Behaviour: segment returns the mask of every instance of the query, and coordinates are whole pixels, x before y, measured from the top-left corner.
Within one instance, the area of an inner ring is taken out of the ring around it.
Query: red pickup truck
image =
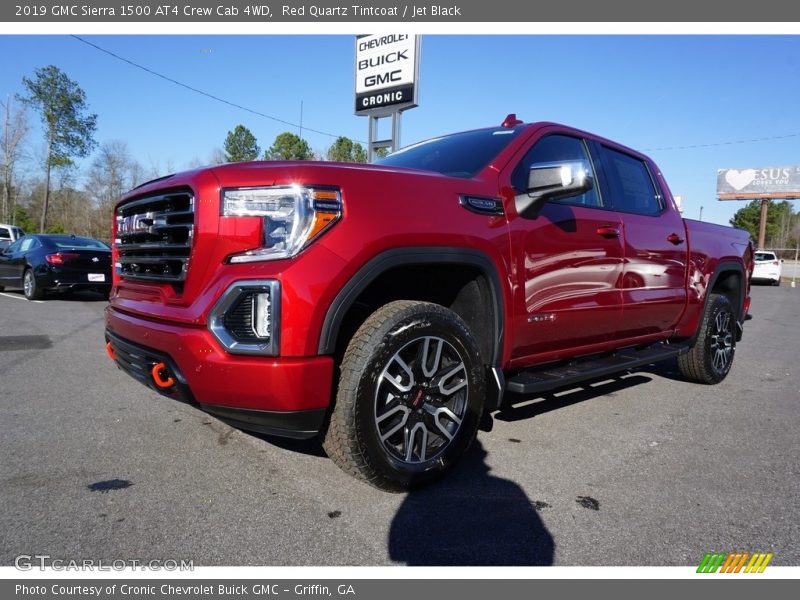
[[[748,310],[753,248],[745,231],[683,219],[657,166],[648,157],[598,136],[553,123],[524,124],[511,114],[501,126],[440,137],[413,145],[370,165],[311,162],[259,162],[228,164],[165,177],[132,190],[116,205],[113,232],[114,285],[106,315],[107,351],[119,367],[160,394],[186,401],[242,429],[297,438],[320,436],[327,454],[344,470],[382,489],[401,490],[429,482],[451,467],[474,439],[482,418],[501,407],[505,391],[534,394],[673,357],[687,379],[706,384],[721,382],[729,372]]]

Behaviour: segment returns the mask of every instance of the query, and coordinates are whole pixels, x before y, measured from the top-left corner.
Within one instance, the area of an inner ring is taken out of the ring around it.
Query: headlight
[[[293,185],[258,188],[234,189],[223,190],[222,213],[225,217],[248,216],[263,217],[263,247],[232,256],[229,262],[239,263],[272,260],[293,257],[308,243],[341,217],[341,200],[338,190]]]

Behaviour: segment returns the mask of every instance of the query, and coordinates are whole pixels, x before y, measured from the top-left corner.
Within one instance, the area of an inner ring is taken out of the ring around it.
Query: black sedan
[[[25,296],[29,301],[43,298],[46,291],[94,290],[108,297],[112,283],[111,270],[111,250],[106,244],[98,240],[72,235],[50,234],[30,234],[21,238],[0,252],[0,291],[5,288],[22,288]]]

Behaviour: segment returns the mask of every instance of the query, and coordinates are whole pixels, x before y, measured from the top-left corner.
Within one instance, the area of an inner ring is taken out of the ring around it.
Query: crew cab
[[[482,419],[501,408],[506,390],[529,395],[675,357],[685,378],[704,384],[720,383],[728,375],[748,311],[753,249],[746,231],[681,218],[661,171],[648,157],[602,137],[554,123],[523,123],[510,114],[500,126],[448,135],[412,145],[370,165],[311,162],[252,162],[222,165],[164,177],[132,190],[117,203],[113,231],[114,284],[106,314],[106,350],[119,367],[163,396],[186,401],[241,429],[297,438],[319,436],[328,455],[344,470],[383,490],[403,490],[432,481],[450,469],[474,439]]]

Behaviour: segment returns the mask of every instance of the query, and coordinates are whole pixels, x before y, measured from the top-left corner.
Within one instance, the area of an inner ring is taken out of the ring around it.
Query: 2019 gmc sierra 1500
[[[501,126],[445,136],[412,145],[370,165],[311,162],[255,162],[222,165],[166,177],[135,188],[118,202],[113,229],[114,286],[106,316],[107,350],[118,366],[162,395],[191,402],[241,429],[293,437],[321,436],[325,450],[344,470],[382,489],[401,490],[436,479],[462,455],[475,436],[483,415],[499,408],[505,390],[531,394],[674,357],[686,378],[709,385],[725,379],[748,311],[753,249],[747,232],[682,218],[659,169],[648,157],[601,137],[553,123],[524,124],[511,114]]]

